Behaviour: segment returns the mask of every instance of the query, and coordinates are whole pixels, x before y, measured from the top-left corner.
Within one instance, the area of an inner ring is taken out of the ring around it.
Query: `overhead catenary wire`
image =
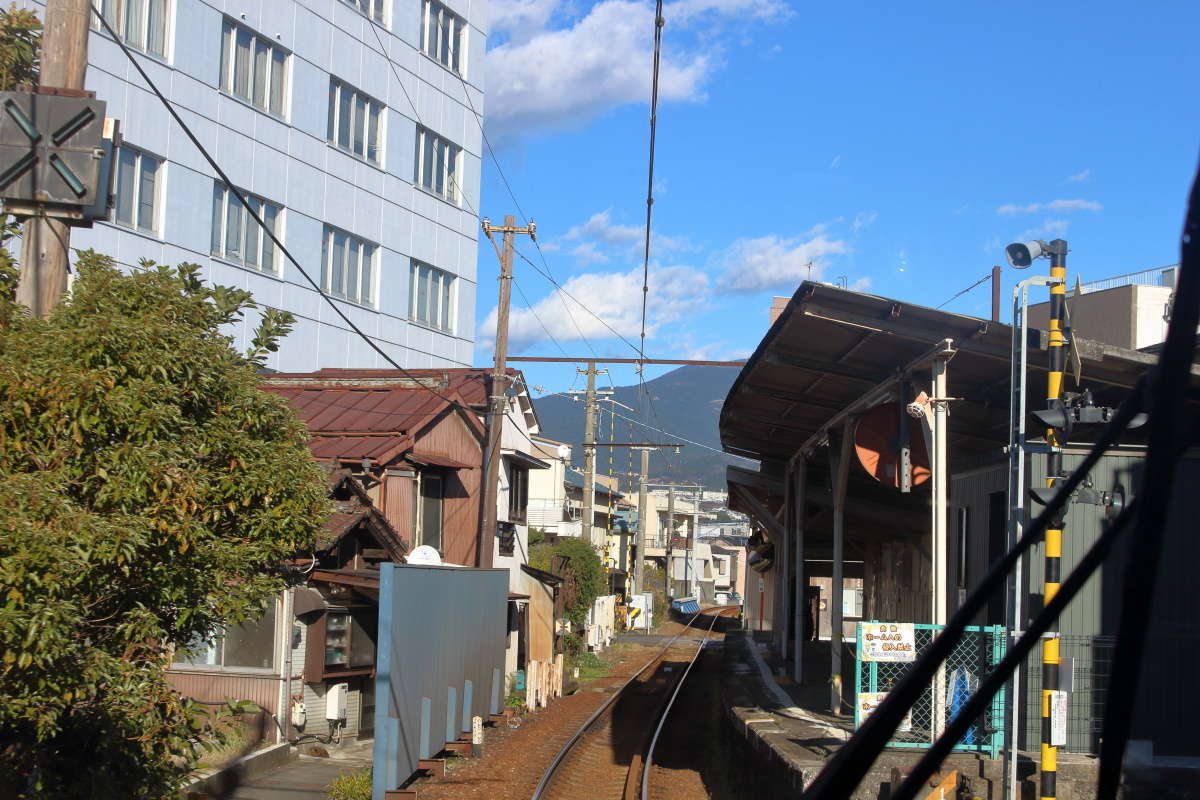
[[[957,293],[947,300],[934,308],[940,309],[984,283],[992,279],[992,275],[989,271],[984,277]]]
[[[651,246],[654,166],[655,160],[657,112],[662,32],[665,22],[663,15],[663,0],[656,0],[653,41],[652,72],[650,106],[647,181],[646,215],[644,245],[641,321],[639,352],[644,360],[645,354],[646,323],[648,299],[648,276]],[[645,365],[639,365],[639,374]]]

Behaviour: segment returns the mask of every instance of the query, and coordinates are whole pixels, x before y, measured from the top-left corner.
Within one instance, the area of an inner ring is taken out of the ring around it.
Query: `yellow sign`
[[[912,623],[860,623],[862,650],[862,660],[880,662],[910,662],[916,659],[914,627]]]

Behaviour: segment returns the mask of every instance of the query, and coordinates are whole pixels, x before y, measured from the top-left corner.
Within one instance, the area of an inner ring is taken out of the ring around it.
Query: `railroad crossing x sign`
[[[14,91],[0,93],[0,194],[10,211],[29,211],[38,207],[49,215],[79,217],[81,207],[95,205],[98,192],[107,192],[107,187],[100,187],[101,163],[104,158],[103,138],[106,103],[90,98]]]

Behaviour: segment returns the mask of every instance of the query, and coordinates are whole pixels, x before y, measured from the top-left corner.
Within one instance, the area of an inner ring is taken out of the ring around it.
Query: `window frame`
[[[291,82],[290,75],[292,52],[271,38],[260,34],[229,16],[223,16],[222,21],[218,87],[222,93],[245,103],[271,117],[284,121],[288,119]],[[266,54],[263,64],[268,72],[261,77],[261,102],[255,99],[260,85],[258,56],[261,47]],[[244,34],[246,38],[246,61],[239,66],[238,48]],[[278,109],[274,108],[275,78],[280,72]],[[239,70],[245,70],[244,94],[239,88]]]
[[[250,622],[258,626],[269,612],[273,616],[270,630],[271,642],[271,667],[229,666],[225,664],[225,652],[226,628],[215,634],[211,641],[206,642],[208,654],[216,653],[217,663],[199,663],[177,660],[182,656],[186,658],[187,648],[177,647],[173,656],[170,669],[177,670],[236,673],[278,674],[280,666],[280,627],[284,620],[279,598],[275,597],[261,615]]]
[[[210,256],[265,274],[281,275],[282,252],[269,238],[263,228],[256,223],[228,186],[219,180],[214,180],[213,215],[210,242]],[[252,204],[258,203],[257,212],[264,221],[270,223],[270,215],[273,209],[275,224],[272,232],[281,243],[284,239],[284,206],[244,190],[239,189]],[[237,209],[240,221],[239,228],[239,250],[235,255],[228,252],[228,225],[231,209]],[[253,263],[246,259],[246,235],[252,225],[254,229],[257,241],[255,250],[259,263]],[[271,265],[262,264],[262,254],[268,250],[271,254]],[[217,194],[221,194],[220,209],[218,213]]]
[[[969,570],[969,506],[961,506],[956,509],[956,588],[965,590],[968,586]]]
[[[378,293],[376,284],[379,274],[380,245],[325,223],[322,239],[322,260],[321,285],[324,292],[339,299],[366,307],[375,308]],[[352,294],[346,291],[350,286],[348,266],[352,257],[357,259],[355,276],[353,285],[357,290]],[[341,249],[341,265],[333,264]],[[339,286],[333,286],[336,274]],[[362,291],[365,285],[367,293],[364,297]],[[364,282],[364,263],[367,267]],[[339,267],[339,271],[335,273],[335,267]],[[362,257],[369,251],[367,258]]]
[[[438,0],[422,0],[419,30],[418,51],[465,80],[467,75],[468,32],[469,26],[466,19],[452,11],[443,3]],[[445,30],[444,24],[447,20],[453,27],[449,46],[445,46],[442,36]],[[437,36],[431,36],[431,22],[435,23],[432,27],[432,32]],[[444,51],[446,60],[441,57]]]
[[[452,273],[416,259],[410,259],[410,291],[409,318],[412,323],[454,336],[456,323],[458,276]],[[430,277],[429,284],[423,287],[422,273],[427,273]],[[436,302],[439,314],[431,314],[432,306]],[[418,303],[424,298],[425,309],[418,308]],[[439,279],[436,284],[437,292],[431,290],[435,287],[433,279],[436,275]],[[445,320],[443,325],[437,319],[443,315]],[[421,311],[428,317],[421,319]],[[443,281],[448,281],[448,286],[443,286]]]
[[[527,522],[528,514],[529,468],[515,463],[510,460],[508,464],[509,469],[508,492],[508,521],[523,524]]]
[[[165,168],[167,160],[135,146],[123,143],[116,150],[114,156],[114,202],[110,221],[118,226],[157,238],[162,236],[162,214],[161,205],[164,194]],[[144,183],[145,178],[143,169],[146,158],[155,162],[153,196],[150,208],[151,222],[149,228],[141,225]],[[126,154],[132,154],[134,159],[132,187],[133,196],[129,204],[129,220],[122,220],[122,171],[123,161]]]
[[[130,47],[154,58],[169,62],[169,53],[172,37],[172,24],[175,7],[174,0],[92,0],[97,9],[119,35],[122,41]],[[162,11],[161,42],[161,52],[149,48],[151,17],[150,11],[154,5],[160,6]],[[126,32],[129,24],[129,8],[134,5],[141,6],[143,17],[139,24],[143,29],[141,33],[144,38],[142,43],[128,37]],[[91,29],[107,34],[94,13],[89,15]]]
[[[429,545],[440,553],[444,553],[445,533],[445,508],[447,475],[443,471],[417,470],[412,480],[413,492],[413,535],[412,546]],[[425,530],[425,482],[435,479],[440,483],[440,492],[438,496],[439,510],[439,519],[436,537],[427,537]]]
[[[327,143],[365,163],[384,169],[387,110],[386,104],[331,74],[330,79],[327,119]],[[355,151],[356,138],[361,135],[362,153]],[[365,114],[365,120],[359,128],[360,114]],[[343,123],[343,116],[349,114],[349,122]],[[345,143],[341,142],[343,127],[345,131]],[[370,134],[374,128],[374,145]],[[373,148],[374,156],[370,155]]]
[[[343,4],[353,8],[369,20],[387,28],[389,27],[389,19],[390,3],[386,0],[342,0]],[[364,3],[369,5],[377,12],[375,14],[370,13],[362,7]]]
[[[456,206],[460,206],[462,193],[460,179],[463,161],[463,148],[448,139],[421,125],[416,126],[413,179],[414,185]],[[443,156],[439,145],[445,148],[451,157],[447,159]],[[438,156],[442,156],[440,168],[438,165]],[[424,181],[428,172],[429,183]],[[443,188],[437,189],[439,180]]]

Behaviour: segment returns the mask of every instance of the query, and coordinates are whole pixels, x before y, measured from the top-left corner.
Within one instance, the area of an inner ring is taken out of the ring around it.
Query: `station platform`
[[[733,746],[753,767],[746,771],[745,780],[753,785],[756,798],[793,798],[806,788],[853,732],[852,702],[854,658],[852,645],[843,655],[843,714],[830,712],[829,641],[817,641],[808,644],[801,685],[789,679],[781,658],[766,643],[743,631],[730,631],[725,640],[722,698],[732,733]],[[942,776],[955,769],[961,778],[959,796],[1003,800],[1002,760],[975,753],[954,753],[944,762]],[[853,796],[857,800],[878,800],[889,797],[893,786],[922,757],[922,749],[885,749]],[[1093,797],[1098,761],[1091,757],[1064,753],[1059,758],[1058,793],[1059,800],[1082,800]],[[1036,760],[1026,752],[1017,763],[1021,798],[1036,798]]]

